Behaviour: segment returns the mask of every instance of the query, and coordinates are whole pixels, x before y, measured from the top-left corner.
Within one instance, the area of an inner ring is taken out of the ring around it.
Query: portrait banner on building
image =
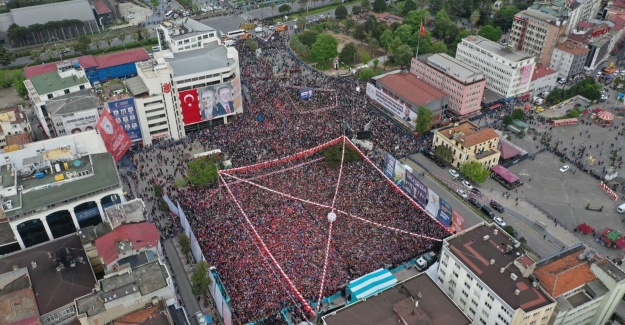
[[[417,114],[405,105],[400,103],[396,100],[390,96],[386,94],[381,90],[377,88],[371,83],[367,83],[366,93],[369,98],[373,101],[380,105],[385,109],[391,113],[398,119],[404,123],[414,128],[417,118]]]
[[[384,174],[389,178],[394,181],[394,177],[396,160],[393,156],[387,153],[386,155],[385,162]]]
[[[440,202],[439,204],[440,197],[435,192],[428,188],[428,201],[426,207],[426,211],[431,214],[434,218],[438,218],[438,213],[440,206]]]
[[[407,172],[405,179],[404,190],[408,193],[410,197],[414,200],[420,205],[425,208],[427,202],[428,192],[428,188],[411,173]]]
[[[236,114],[240,114],[243,112],[241,92],[241,84],[240,79],[237,75],[232,81],[179,92],[180,107],[182,111],[184,124],[187,125],[222,117]]]
[[[437,220],[447,227],[450,227],[452,223],[452,207],[445,201],[441,198],[439,198],[439,210],[437,216]]]
[[[90,110],[62,115],[62,123],[65,129],[66,134],[73,134],[91,130],[95,129],[95,125],[99,117],[100,116],[96,108]]]
[[[521,77],[519,85],[524,85],[528,83],[530,81],[534,68],[532,64],[528,65],[521,67]]]
[[[395,184],[402,188],[404,187],[406,174],[406,170],[400,161],[396,161],[395,166],[394,174],[394,178],[393,179]]]
[[[450,228],[453,232],[457,233],[461,232],[464,228],[465,219],[455,210],[453,210],[452,213],[452,224]]]
[[[142,134],[137,115],[135,103],[133,98],[127,98],[122,100],[112,101],[105,104],[118,124],[120,125],[133,142],[142,140]]]
[[[120,160],[128,150],[132,144],[132,140],[130,138],[118,123],[114,119],[108,109],[104,109],[96,125],[96,129],[100,134],[109,153],[111,153],[115,161]]]

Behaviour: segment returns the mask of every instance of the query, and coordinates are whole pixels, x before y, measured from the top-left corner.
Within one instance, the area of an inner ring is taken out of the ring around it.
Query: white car
[[[567,165],[562,166],[559,170],[559,171],[563,173],[569,170],[570,167]]]
[[[506,224],[503,220],[503,219],[499,217],[496,217],[493,219],[495,223],[499,225],[501,227],[505,227],[506,225]]]
[[[465,191],[461,189],[457,189],[456,191],[458,195],[460,195],[462,198],[467,199],[468,197],[468,196]]]
[[[297,22],[298,20],[298,18],[296,18],[292,20],[294,21],[292,22]]]
[[[258,33],[263,32],[263,28],[259,26],[260,27],[257,27],[253,30]]]
[[[459,177],[459,173],[455,170],[453,169],[449,169],[449,173],[455,178],[458,178]]]
[[[128,14],[127,19],[133,19],[136,17],[133,15],[129,15]]]
[[[474,189],[473,188],[473,186],[466,180],[462,180],[462,182],[463,186],[464,186],[470,190]]]
[[[275,26],[271,25],[270,27],[269,25],[269,30],[275,30]]]

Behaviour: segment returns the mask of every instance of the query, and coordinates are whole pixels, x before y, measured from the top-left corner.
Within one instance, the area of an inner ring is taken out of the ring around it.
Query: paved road
[[[194,315],[196,312],[201,311],[198,301],[192,292],[191,285],[176,249],[171,238],[163,242],[163,246],[171,266],[171,270],[174,274],[178,289],[180,293],[180,297],[191,320],[192,324],[197,324]]]

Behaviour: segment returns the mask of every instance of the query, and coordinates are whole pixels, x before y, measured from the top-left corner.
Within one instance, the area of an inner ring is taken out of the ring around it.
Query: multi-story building
[[[139,256],[145,256],[146,260],[153,260],[162,257],[162,251],[160,247],[160,235],[156,227],[153,223],[145,222],[122,224],[112,231],[101,237],[96,239],[95,243],[104,268],[105,273],[119,270],[124,264],[133,262]]]
[[[622,298],[625,290],[625,273],[609,261],[597,255],[580,243],[541,260],[535,263],[533,274],[542,288],[555,300],[557,304],[550,325],[578,325],[605,324],[613,314]]]
[[[584,74],[584,68],[590,49],[586,46],[588,45],[568,39],[563,43],[558,45],[555,49],[550,62],[550,67],[558,72],[558,77],[565,80],[569,80]]]
[[[475,325],[494,324],[519,325],[547,325],[557,304],[536,282],[528,278],[531,273],[528,269],[535,263],[532,259],[524,255],[519,242],[493,224],[481,223],[452,236],[444,239],[438,271],[436,275],[437,283],[459,308],[465,312]]]
[[[95,125],[98,119],[103,106],[101,99],[95,93],[92,89],[79,90],[80,91],[51,99],[46,102],[45,107],[42,111],[45,115],[46,123],[52,137],[56,137],[95,129]]]
[[[613,46],[615,41],[610,33],[614,23],[607,21],[583,21],[578,24],[573,33],[569,35],[569,39],[578,43],[586,44],[589,50],[584,68],[588,72],[594,71],[600,64],[606,60],[609,55],[610,46]]]
[[[462,164],[473,161],[477,161],[485,167],[489,168],[498,164],[501,153],[498,149],[499,140],[499,136],[493,129],[487,128],[480,129],[475,125],[469,121],[462,121],[464,122],[434,130],[433,146],[437,147],[442,145],[450,149],[452,154],[451,164],[459,168]]]
[[[558,42],[560,37],[566,30],[567,17],[555,17],[549,14],[533,9],[527,9],[515,15],[511,32],[509,39],[509,44],[518,51],[523,51],[536,58],[536,62],[548,67],[554,49]]]
[[[483,72],[486,79],[486,88],[505,98],[511,98],[521,96],[528,94],[532,74],[534,70],[535,58],[523,52],[519,52],[479,36],[470,36],[463,39],[458,45],[456,55],[456,59],[469,65]]]
[[[533,96],[539,95],[539,94],[550,91],[556,87],[557,83],[558,72],[557,71],[544,66],[539,66],[537,65],[532,75],[532,80],[530,86],[530,94]]]
[[[18,135],[25,135],[28,139],[32,139],[32,130],[27,117],[23,110],[23,106],[19,105],[3,109],[0,110],[0,147],[10,147],[9,139],[13,136]],[[17,148],[10,148],[13,150]]]
[[[582,4],[582,13],[580,19],[580,21],[584,21],[597,18],[597,13],[598,13],[601,6],[602,1],[600,0],[579,0]]]
[[[124,81],[128,91],[134,98],[138,117],[142,130],[144,145],[149,145],[155,140],[164,138],[179,139],[185,137],[187,132],[219,124],[227,123],[229,117],[243,112],[238,51],[233,47],[227,47],[222,44],[215,30],[191,19],[186,19],[167,24],[159,27],[160,42],[164,49],[154,54],[154,59],[137,63],[138,76]]]
[[[106,220],[104,208],[121,202],[123,191],[113,158],[107,150],[101,136],[93,130],[23,145],[21,150],[6,152],[0,155],[0,175],[2,179],[0,190],[0,254],[4,254],[68,235],[80,229]]]
[[[410,71],[426,83],[449,96],[448,112],[458,116],[465,116],[474,112],[479,112],[481,108],[481,103],[486,82],[484,75],[481,71],[446,54],[426,54],[412,59],[411,67]]]

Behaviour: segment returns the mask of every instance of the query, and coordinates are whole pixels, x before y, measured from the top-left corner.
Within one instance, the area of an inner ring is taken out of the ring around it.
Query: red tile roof
[[[14,291],[0,296],[0,308],[3,312],[0,315],[0,324],[15,324],[28,325],[37,324],[38,322],[39,311],[33,290],[29,287]]]
[[[25,78],[27,79],[48,73],[53,72],[57,70],[57,64],[62,61],[58,61],[56,62],[46,63],[44,64],[26,67],[24,69],[25,74]],[[76,58],[83,69],[90,68],[97,66],[96,62],[92,55],[86,55],[88,56],[83,56]]]
[[[7,135],[6,137],[6,141],[8,146],[15,145],[22,145],[27,144],[32,142],[28,133],[21,133],[19,134]]]
[[[100,56],[95,58],[98,68],[100,69],[131,63],[148,60],[149,56],[146,50],[142,48],[121,52]]]
[[[427,84],[419,79],[414,75],[409,73],[406,74],[399,73],[395,74],[392,74],[385,76],[378,80],[384,87],[390,90],[411,103],[418,106],[427,104],[429,102],[445,97],[446,95],[438,90]]]
[[[484,128],[475,132],[471,134],[466,135],[462,138],[462,142],[465,147],[471,147],[478,144],[485,142],[489,140],[499,138],[499,134],[492,129],[488,128]]]
[[[535,66],[535,69],[531,80],[534,81],[545,76],[550,75],[559,72],[555,70],[544,66]]]
[[[102,14],[111,13],[111,10],[105,5],[100,1],[94,1],[93,4],[97,13],[98,14]]]
[[[539,279],[542,286],[552,297],[557,297],[563,294],[581,286],[597,278],[590,270],[590,265],[588,261],[578,259],[578,254],[570,254],[562,258],[556,259],[549,263],[541,266],[534,271],[534,275]]]
[[[584,28],[588,28],[593,26],[595,24],[587,21],[580,21],[582,22],[578,22],[577,27]]]
[[[109,264],[118,259],[118,254],[116,244],[124,240],[129,240],[132,244],[133,249],[136,250],[140,249],[144,247],[148,248],[155,247],[160,239],[159,234],[155,225],[147,222],[143,222],[141,223],[125,224],[120,226],[111,232],[101,237],[96,240],[96,246],[99,256],[102,257],[104,264]]]

